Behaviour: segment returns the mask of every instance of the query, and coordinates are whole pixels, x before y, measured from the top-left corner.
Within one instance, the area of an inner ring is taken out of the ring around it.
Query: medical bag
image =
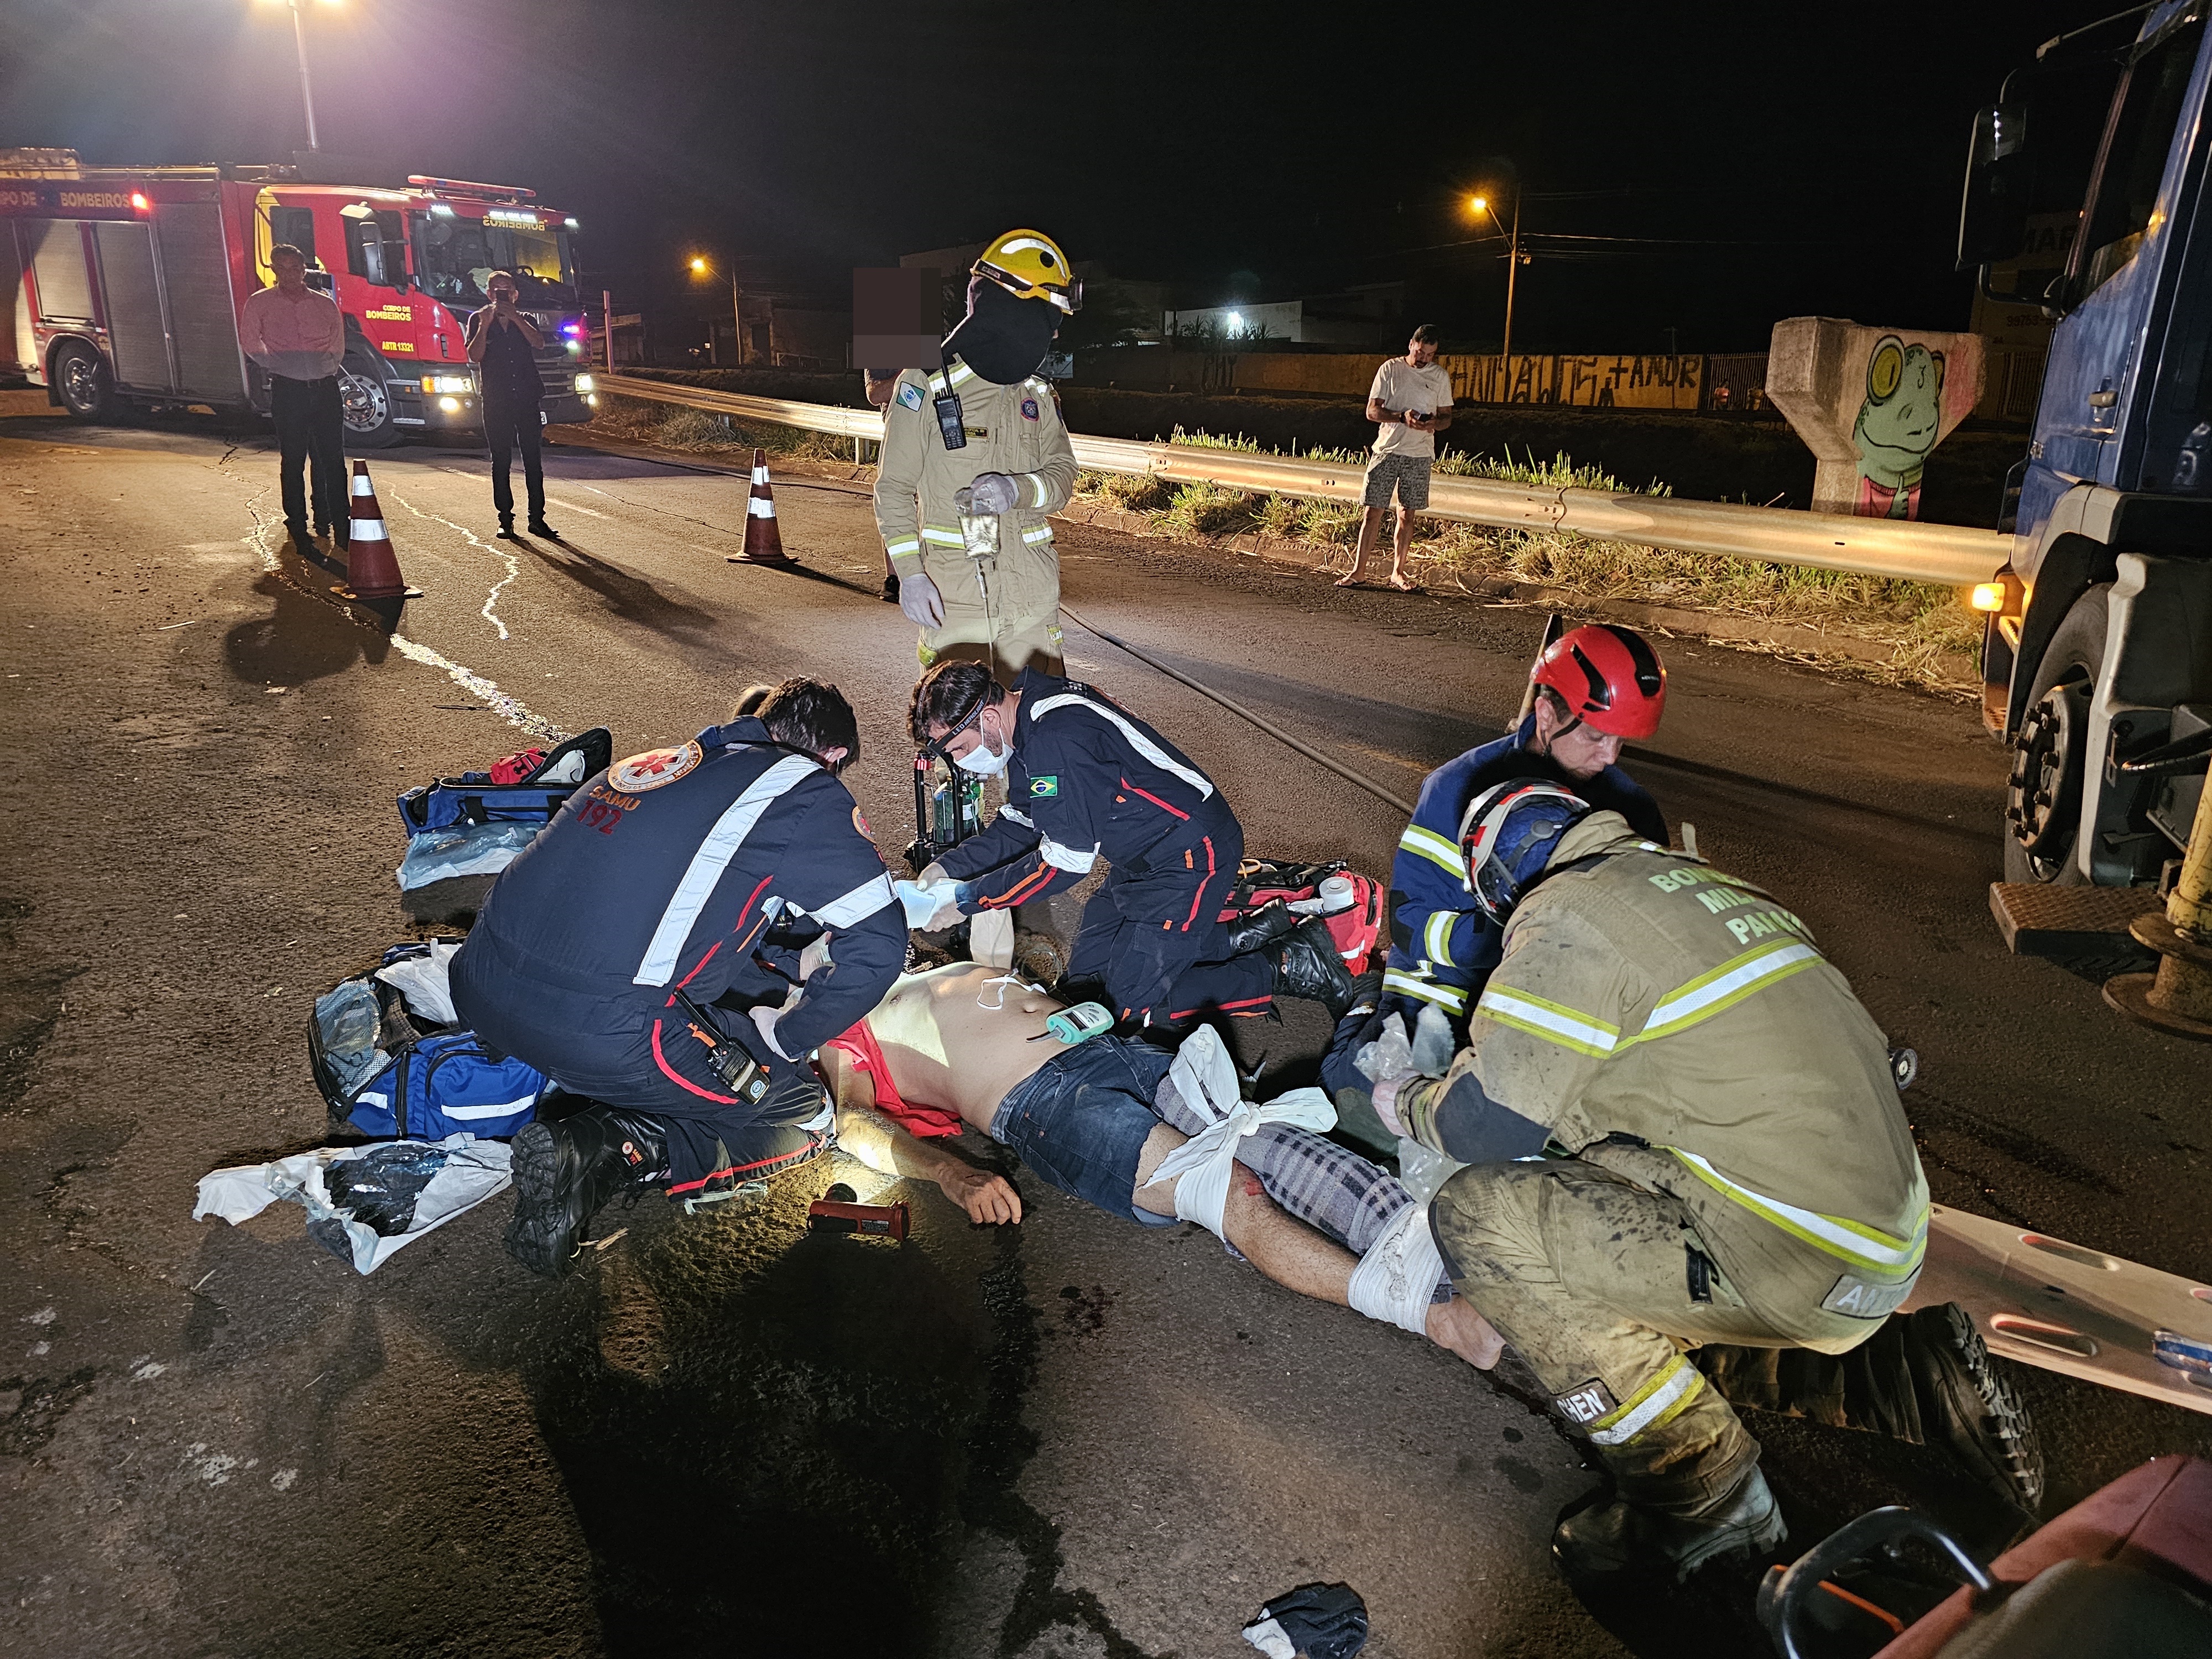
[[[543,825],[555,815],[578,786],[611,764],[612,739],[609,729],[598,726],[568,739],[545,753],[520,778],[513,775],[534,750],[501,763],[491,771],[465,773],[410,789],[397,798],[397,807],[410,837],[464,824],[520,823]]]
[[[1355,974],[1364,970],[1384,927],[1384,895],[1382,886],[1340,861],[1309,864],[1248,857],[1242,862],[1219,919],[1231,926],[1272,901],[1280,899],[1294,912],[1322,915],[1348,968]]]
[[[334,1120],[370,1137],[437,1139],[464,1131],[484,1138],[510,1136],[530,1121],[550,1085],[543,1073],[498,1051],[459,1024],[445,990],[441,969],[458,941],[447,939],[398,945],[384,952],[375,965],[349,976],[318,1000],[308,1022],[310,1070]],[[396,969],[404,985],[380,976]]]

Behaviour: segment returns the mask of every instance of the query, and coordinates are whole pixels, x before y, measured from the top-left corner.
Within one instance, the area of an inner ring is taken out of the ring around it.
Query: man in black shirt
[[[543,387],[533,354],[543,346],[543,335],[528,317],[517,309],[518,285],[512,273],[496,270],[486,281],[490,303],[471,319],[467,356],[479,367],[481,410],[491,456],[494,503],[500,519],[499,538],[514,539],[510,460],[515,447],[520,447],[528,498],[528,533],[558,541],[558,533],[545,523],[544,483],[540,454]]]

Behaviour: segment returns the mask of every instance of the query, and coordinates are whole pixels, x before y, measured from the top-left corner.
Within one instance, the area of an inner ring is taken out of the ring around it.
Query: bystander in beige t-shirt
[[[1387,412],[1400,413],[1410,410],[1427,416],[1453,405],[1450,375],[1439,363],[1415,368],[1403,356],[1388,360],[1380,366],[1370,389],[1370,401],[1380,401]],[[1421,458],[1432,458],[1436,450],[1434,433],[1409,428],[1399,422],[1380,424],[1373,447],[1374,454],[1399,453]]]

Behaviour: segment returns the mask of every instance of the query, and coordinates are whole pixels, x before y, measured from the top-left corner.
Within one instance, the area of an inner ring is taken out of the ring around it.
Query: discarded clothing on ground
[[[396,1251],[503,1189],[511,1181],[509,1146],[460,1133],[437,1142],[399,1141],[366,1146],[319,1149],[259,1165],[219,1169],[201,1178],[193,1219],[216,1215],[236,1225],[280,1200],[299,1203],[308,1212],[310,1237],[363,1274],[372,1273]]]
[[[1364,1645],[1369,1633],[1369,1618],[1363,1599],[1346,1583],[1305,1584],[1263,1605],[1259,1618],[1242,1631],[1246,1641],[1272,1659],[1352,1659]]]

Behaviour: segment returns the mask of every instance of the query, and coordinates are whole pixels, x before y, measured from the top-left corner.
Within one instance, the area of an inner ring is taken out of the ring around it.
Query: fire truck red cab
[[[481,422],[476,375],[465,356],[467,319],[488,301],[483,284],[495,269],[515,272],[522,308],[544,331],[539,362],[548,422],[588,422],[599,400],[585,356],[588,339],[574,268],[574,217],[538,206],[528,190],[414,175],[403,188],[307,182],[290,166],[112,167],[84,165],[69,150],[0,150],[0,371],[13,367],[80,419],[100,420],[124,404],[268,409],[267,376],[240,352],[236,322],[246,296],[272,282],[268,250],[288,242],[307,255],[310,284],[331,294],[344,315],[347,347],[340,381],[349,445],[388,445],[411,431],[477,431]]]

